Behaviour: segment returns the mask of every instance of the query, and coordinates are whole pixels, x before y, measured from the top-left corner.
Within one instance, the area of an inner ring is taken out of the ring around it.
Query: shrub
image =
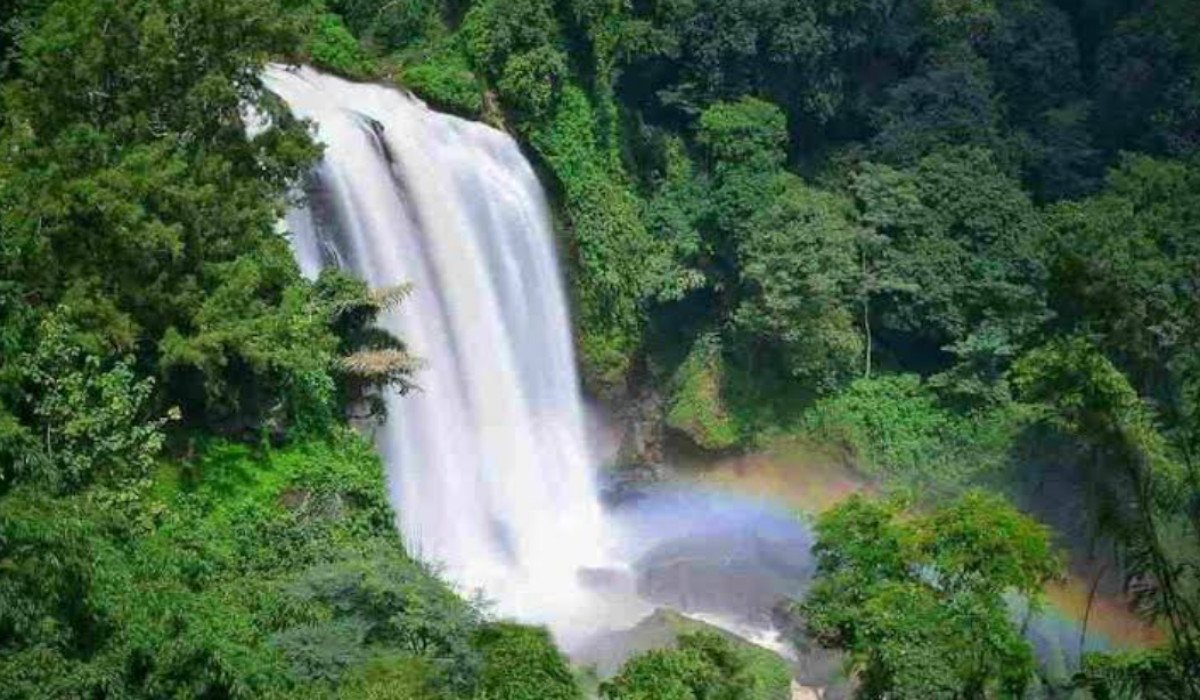
[[[948,490],[955,490],[1003,465],[1022,425],[1024,412],[1019,406],[1007,404],[985,412],[962,414],[940,405],[932,390],[915,375],[885,375],[856,381],[843,392],[819,401],[805,413],[803,428],[816,438],[840,444],[848,450],[867,474],[906,485]]]
[[[450,42],[440,44],[417,61],[403,68],[401,74],[402,83],[419,96],[436,107],[466,117],[479,117],[483,111],[483,87],[478,77],[471,69],[465,57],[455,49]]]
[[[666,418],[667,425],[685,434],[700,447],[711,450],[725,449],[733,446],[738,440],[737,431],[728,413],[722,396],[723,378],[723,365],[720,342],[715,334],[709,334],[698,339],[684,361],[677,370],[672,382],[672,392]]]
[[[723,634],[704,631],[686,633],[680,636],[678,648],[652,650],[634,657],[625,664],[617,676],[601,685],[601,696],[607,700],[702,700],[732,698],[743,700],[786,700],[790,694],[791,674],[783,660],[769,652],[746,645],[738,646]]]
[[[364,79],[373,76],[376,71],[371,61],[357,40],[343,22],[340,16],[330,13],[323,13],[317,17],[308,38],[307,53],[314,64],[349,78]]]
[[[556,647],[545,629],[508,623],[495,623],[482,628],[475,634],[475,644],[482,651],[484,659],[479,688],[485,698],[499,700],[580,700],[582,695],[566,659]]]

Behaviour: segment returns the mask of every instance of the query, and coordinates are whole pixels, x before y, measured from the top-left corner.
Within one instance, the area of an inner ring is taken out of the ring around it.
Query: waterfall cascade
[[[332,264],[349,270],[376,288],[411,282],[413,296],[381,321],[427,363],[416,379],[422,390],[403,398],[388,396],[389,417],[378,436],[392,498],[409,551],[444,566],[444,573],[466,593],[478,588],[497,605],[497,614],[547,624],[585,662],[615,667],[637,642],[637,628],[624,643],[605,633],[630,626],[657,606],[677,609],[790,656],[772,622],[776,602],[802,592],[811,573],[810,536],[803,522],[757,502],[691,489],[653,489],[612,512],[602,514],[573,357],[568,314],[542,189],[513,139],[495,129],[431,111],[416,99],[386,87],[352,83],[305,68],[270,67],[264,81],[299,117],[310,120],[327,151],[308,183],[305,204],[289,213],[288,224],[301,270],[311,277]],[[1075,647],[1076,625],[1039,618],[1029,630],[1042,656]],[[612,564],[618,571],[583,571]]]
[[[479,588],[496,603],[499,613],[552,624],[561,635],[587,607],[578,576],[581,567],[600,564],[604,555],[602,515],[584,428],[584,415],[571,342],[568,312],[543,193],[531,168],[512,139],[496,129],[431,111],[415,98],[381,86],[352,83],[305,68],[270,67],[264,81],[299,117],[312,121],[326,152],[309,182],[306,203],[288,214],[296,255],[305,274],[316,275],[323,266],[341,265],[376,288],[412,282],[413,295],[382,321],[426,363],[416,380],[421,390],[402,398],[388,396],[389,417],[378,436],[392,497],[409,550],[444,567],[446,576],[467,590]]]

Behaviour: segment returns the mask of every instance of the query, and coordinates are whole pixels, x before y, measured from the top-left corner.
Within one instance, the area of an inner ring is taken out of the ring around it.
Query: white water
[[[496,603],[498,614],[551,624],[560,636],[589,627],[590,599],[577,578],[581,567],[601,565],[605,548],[595,473],[584,435],[584,417],[571,341],[567,307],[542,189],[513,139],[495,129],[431,111],[414,98],[384,87],[351,83],[307,69],[271,67],[264,81],[298,116],[312,121],[326,153],[310,181],[307,205],[288,214],[298,262],[308,276],[328,265],[343,266],[376,288],[412,282],[414,294],[381,322],[426,363],[416,380],[422,390],[404,397],[388,396],[389,419],[377,435],[404,538],[411,552],[443,566],[445,575],[465,589],[479,588]]]

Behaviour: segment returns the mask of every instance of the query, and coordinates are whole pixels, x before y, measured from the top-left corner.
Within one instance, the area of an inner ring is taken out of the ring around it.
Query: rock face
[[[619,467],[657,467],[664,463],[663,408],[663,399],[657,391],[650,389],[642,392],[627,404],[621,412],[620,421],[623,427],[623,433],[616,459]]]
[[[614,506],[637,497],[643,489],[666,480],[669,475],[665,462],[663,424],[663,404],[661,396],[655,390],[647,389],[618,409],[610,425],[614,424],[617,448],[608,459],[609,468],[603,473],[602,497],[607,505]]]

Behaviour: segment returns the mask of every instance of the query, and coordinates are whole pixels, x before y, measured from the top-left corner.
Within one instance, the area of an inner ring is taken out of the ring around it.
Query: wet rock
[[[602,474],[601,497],[606,506],[612,508],[627,504],[642,497],[647,489],[666,480],[668,474],[665,466],[656,464],[619,466],[608,470]]]
[[[812,573],[806,535],[801,531],[771,535],[764,531],[752,531],[741,533],[706,533],[697,537],[670,541],[647,552],[635,565],[638,575],[638,589],[643,598],[655,604],[688,612],[715,614],[767,625],[772,624],[773,608],[806,583]]]
[[[802,685],[793,679],[791,687],[791,700],[824,700],[825,696],[823,688],[816,688]]]
[[[663,399],[657,391],[650,389],[642,392],[627,404],[620,412],[620,420],[623,426],[623,435],[616,459],[617,464],[626,466],[641,467],[660,465],[664,463],[664,443],[663,428],[664,424]]]
[[[807,635],[803,618],[795,606],[785,602],[777,606],[773,612],[773,625],[791,643],[796,655],[793,668],[796,685],[811,694],[792,697],[816,697],[822,700],[848,700],[853,697],[854,683],[844,674],[846,655],[842,652],[823,648]]]

